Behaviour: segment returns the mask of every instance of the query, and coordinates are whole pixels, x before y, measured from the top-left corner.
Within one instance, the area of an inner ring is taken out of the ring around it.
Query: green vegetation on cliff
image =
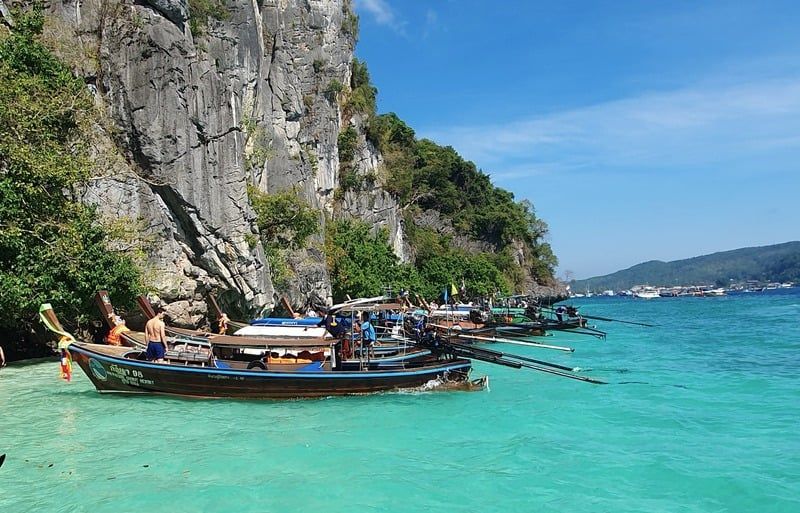
[[[338,200],[347,191],[357,191],[376,183],[396,197],[402,209],[407,240],[413,253],[413,272],[400,272],[409,279],[419,278],[418,284],[403,284],[432,297],[447,283],[465,281],[470,296],[483,295],[496,291],[523,291],[532,282],[551,283],[557,260],[545,238],[548,230],[547,224],[536,216],[532,205],[528,201],[517,202],[512,193],[492,184],[489,176],[478,169],[475,164],[462,158],[452,147],[444,147],[426,139],[417,139],[414,131],[394,113],[379,115],[375,112],[377,90],[371,83],[366,63],[353,58],[349,89],[343,93],[342,105],[345,119],[356,119],[368,142],[381,152],[385,163],[376,176],[370,174],[360,175],[355,162],[356,149],[363,141],[356,126],[345,125],[338,139],[340,164]],[[376,274],[357,283],[372,283],[371,293],[379,293],[374,284],[381,282],[387,285],[394,282],[387,277]],[[336,267],[329,254],[329,267],[333,265],[332,279],[353,279],[351,274],[337,272],[350,266]],[[346,255],[350,260],[363,249],[347,245],[354,253]],[[430,213],[434,213],[432,220],[426,223],[419,222],[422,217],[431,218]],[[334,290],[343,288],[343,284],[334,283]],[[338,226],[333,231],[337,233],[344,227]]]
[[[93,294],[101,287],[110,290],[115,303],[129,304],[141,289],[141,274],[131,257],[117,250],[106,229],[99,224],[94,210],[70,198],[72,189],[89,178],[90,163],[82,134],[92,114],[92,103],[85,86],[38,41],[44,19],[38,11],[18,16],[14,32],[0,40],[0,328],[17,328],[32,321],[41,302],[51,302],[58,313],[67,319],[84,319],[90,311]]]
[[[645,262],[612,274],[572,282],[572,289],[576,291],[613,289],[618,290],[627,289],[638,284],[647,284],[654,286],[697,285],[701,284],[727,286],[731,281],[738,282],[753,280],[764,282],[776,281],[781,282],[800,282],[800,242],[789,242],[781,244],[759,247],[744,248],[670,262],[656,261]]]
[[[508,293],[511,289],[511,283],[494,256],[484,253],[472,254],[454,249],[442,251],[425,259],[421,264],[406,264],[399,262],[388,242],[385,229],[373,235],[368,224],[357,220],[340,220],[329,222],[326,227],[326,255],[332,286],[334,301],[342,301],[348,293],[351,297],[368,297],[382,294],[387,286],[396,292],[402,289],[409,290],[428,298],[436,298],[442,291],[443,287],[464,281],[468,297],[483,296],[497,292]]]
[[[284,289],[292,275],[287,262],[287,252],[303,247],[310,236],[319,230],[319,212],[313,209],[292,190],[269,194],[263,192],[252,186],[248,186],[248,195],[256,215],[256,221],[269,265],[273,283],[279,290]]]

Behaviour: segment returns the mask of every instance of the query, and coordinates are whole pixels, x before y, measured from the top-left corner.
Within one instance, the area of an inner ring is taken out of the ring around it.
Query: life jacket
[[[121,345],[121,334],[131,330],[123,324],[117,324],[109,333],[107,340],[108,344],[117,346]]]

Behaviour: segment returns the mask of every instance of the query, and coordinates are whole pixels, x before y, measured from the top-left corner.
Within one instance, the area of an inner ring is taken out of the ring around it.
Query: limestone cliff
[[[144,237],[154,241],[148,255],[151,283],[181,323],[200,325],[206,313],[205,296],[215,290],[225,305],[249,314],[273,304],[274,291],[246,192],[248,182],[268,193],[292,188],[319,212],[320,232],[306,249],[291,256],[290,263],[296,275],[288,289],[294,303],[300,305],[310,297],[325,300],[330,294],[321,237],[326,219],[333,215],[339,168],[337,140],[343,119],[338,99],[343,84],[349,84],[355,37],[355,19],[347,0],[146,0],[67,0],[48,2],[45,40],[90,85],[100,114],[92,136],[98,171],[84,193],[85,200],[99,206],[105,217],[139,220]],[[390,195],[376,189],[373,193],[349,194],[335,214],[356,216],[389,227],[398,255],[402,255],[403,235],[396,204]],[[365,173],[379,164],[380,156],[366,144],[362,144],[360,169]]]
[[[148,280],[178,323],[199,326],[206,321],[206,296],[214,291],[223,307],[245,317],[273,305],[276,295],[247,190],[249,184],[268,194],[292,189],[318,213],[319,229],[304,249],[289,254],[288,261],[292,274],[283,291],[297,307],[330,299],[331,286],[326,267],[323,234],[327,220],[351,216],[386,229],[395,254],[405,262],[415,257],[405,237],[403,212],[394,195],[381,188],[382,155],[367,137],[363,115],[346,107],[355,65],[352,59],[358,23],[349,0],[62,0],[46,2],[45,43],[84,80],[94,96],[98,114],[88,136],[95,156],[95,175],[82,193],[84,201],[97,205],[104,217],[125,221],[147,242]],[[494,251],[499,248],[455,234],[454,242],[468,250]],[[349,189],[341,184],[343,167],[358,176],[359,188]],[[347,131],[352,148],[342,167],[340,136]],[[524,266],[525,248],[520,246],[517,259]],[[436,212],[431,212],[432,223],[441,224]],[[19,6],[27,3],[5,1],[4,5]]]

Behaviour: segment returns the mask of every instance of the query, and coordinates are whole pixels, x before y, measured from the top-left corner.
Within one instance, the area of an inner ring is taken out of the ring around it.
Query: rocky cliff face
[[[355,216],[388,228],[398,255],[405,255],[402,227],[395,200],[379,189],[346,194],[339,208],[333,209],[339,169],[337,139],[343,123],[339,100],[342,84],[349,84],[354,43],[354,19],[347,0],[66,0],[49,2],[45,37],[53,48],[90,85],[101,113],[91,135],[97,160],[97,175],[85,190],[85,200],[97,205],[107,217],[138,220],[145,238],[155,241],[147,254],[152,284],[181,323],[201,325],[206,313],[205,296],[215,290],[224,306],[248,315],[274,303],[273,287],[247,196],[248,182],[268,193],[292,188],[318,210],[321,228],[332,214]],[[325,266],[321,230],[306,250],[291,256],[290,263],[296,275],[288,289],[294,304],[301,305],[311,295],[325,300],[331,293]],[[361,137],[359,171],[366,174],[380,165],[380,156]]]

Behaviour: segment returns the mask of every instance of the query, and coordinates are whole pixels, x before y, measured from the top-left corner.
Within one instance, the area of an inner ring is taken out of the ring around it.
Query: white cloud
[[[357,0],[356,7],[369,13],[378,24],[389,26],[394,29],[398,29],[400,25],[398,22],[396,14],[389,4],[384,0]]]
[[[743,156],[752,157],[777,151],[800,152],[797,142],[800,137],[800,76],[723,86],[702,84],[679,90],[648,94],[506,123],[477,126],[441,127],[421,131],[421,135],[452,146],[495,176],[511,179],[552,171],[573,171],[603,168],[633,169],[642,172],[665,166],[679,167],[732,161]],[[531,173],[522,172],[527,166]]]

